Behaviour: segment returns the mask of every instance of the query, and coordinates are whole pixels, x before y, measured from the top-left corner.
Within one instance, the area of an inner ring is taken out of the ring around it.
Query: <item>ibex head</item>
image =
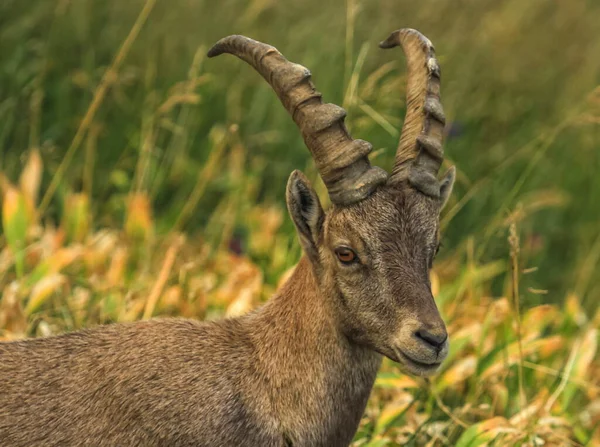
[[[242,36],[229,36],[218,42],[209,52],[210,57],[225,53],[234,54],[254,67],[270,84],[300,129],[328,191],[334,207],[325,213],[314,190],[305,176],[297,170],[291,174],[287,187],[287,204],[305,252],[312,264],[324,298],[338,315],[342,329],[352,341],[365,345],[404,365],[409,372],[424,375],[434,372],[448,353],[447,332],[433,299],[429,278],[429,272],[439,244],[439,214],[451,192],[455,175],[452,167],[439,182],[437,176],[443,157],[442,141],[445,119],[440,100],[440,71],[431,42],[417,31],[402,28],[379,45],[384,49],[401,45],[408,59],[407,111],[391,177],[382,169],[371,166],[367,156],[372,148],[369,143],[351,138],[344,124],[345,110],[333,104],[323,104],[310,79],[310,73],[306,68],[288,61],[273,47]]]

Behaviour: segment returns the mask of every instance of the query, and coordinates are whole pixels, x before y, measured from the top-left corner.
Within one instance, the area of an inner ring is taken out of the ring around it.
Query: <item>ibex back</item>
[[[0,344],[0,445],[5,446],[345,446],[352,442],[383,355],[401,364],[409,374],[426,375],[434,373],[448,352],[447,332],[434,302],[428,275],[438,246],[439,214],[452,189],[455,174],[452,167],[440,182],[436,177],[442,161],[443,111],[439,100],[440,72],[431,42],[416,31],[407,29],[394,32],[381,46],[387,49],[401,44],[409,62],[407,112],[392,174],[369,164],[370,143],[352,139],[344,125],[345,110],[331,104],[323,104],[306,68],[287,61],[274,47],[240,36],[225,37],[208,52],[210,57],[229,52],[249,63],[268,81],[300,129],[331,198],[332,207],[326,214],[308,180],[299,171],[292,172],[287,187],[286,201],[305,253],[290,279],[265,306],[240,318],[209,322],[170,319],[111,325],[53,337]]]

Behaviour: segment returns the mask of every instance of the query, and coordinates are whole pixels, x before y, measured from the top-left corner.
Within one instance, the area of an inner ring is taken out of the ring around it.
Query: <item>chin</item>
[[[439,369],[441,365],[441,362],[432,363],[430,364],[426,363],[422,363],[414,360],[401,353],[399,353],[401,357],[399,362],[402,370],[408,373],[418,376],[427,377],[435,374]]]
[[[386,350],[379,351],[379,352],[393,361],[399,364],[400,367],[403,372],[417,376],[426,377],[433,375],[438,371],[441,365],[441,362],[429,363],[424,363],[412,358],[408,356],[398,349],[390,350]]]

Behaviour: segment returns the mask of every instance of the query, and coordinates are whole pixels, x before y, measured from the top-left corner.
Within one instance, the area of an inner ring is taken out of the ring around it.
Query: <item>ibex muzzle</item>
[[[0,446],[119,445],[170,446],[346,446],[351,442],[367,402],[383,354],[418,376],[434,373],[448,352],[447,333],[431,294],[429,274],[439,243],[439,215],[453,187],[454,168],[438,182],[437,175],[442,159],[444,115],[440,101],[440,70],[430,42],[415,30],[398,30],[380,45],[386,49],[401,44],[409,63],[407,113],[391,176],[369,163],[370,143],[352,139],[344,124],[345,110],[331,104],[323,104],[306,68],[287,61],[274,47],[237,35],[220,40],[209,52],[210,57],[229,52],[248,62],[268,81],[300,129],[334,205],[325,213],[313,188],[303,174],[295,170],[288,181],[286,200],[305,253],[290,279],[265,306],[243,317],[210,322],[170,319],[108,326],[42,339],[0,344]]]

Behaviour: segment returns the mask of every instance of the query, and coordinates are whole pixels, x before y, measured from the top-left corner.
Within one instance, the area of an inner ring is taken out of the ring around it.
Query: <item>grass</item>
[[[24,2],[9,0],[0,5],[0,157],[3,238],[0,243],[0,337],[6,339],[55,333],[103,323],[169,315],[210,318],[243,313],[270,296],[301,254],[283,203],[285,179],[294,168],[303,168],[328,200],[296,128],[262,80],[234,58],[204,60],[207,47],[227,33],[244,33],[276,45],[290,59],[310,67],[326,100],[344,105],[353,135],[375,143],[373,162],[390,169],[403,113],[404,68],[400,52],[380,52],[375,44],[401,25],[420,29],[434,41],[443,69],[443,101],[451,124],[446,146],[447,159],[459,169],[457,189],[443,218],[444,244],[432,276],[435,294],[451,334],[451,353],[438,377],[426,382],[402,375],[391,362],[385,362],[354,445],[460,446],[551,445],[600,445],[600,361],[597,355],[600,287],[595,275],[600,259],[600,176],[600,60],[592,56],[600,51],[600,5],[589,1],[556,2],[507,0],[394,2],[299,2],[285,6],[273,1],[130,1],[68,0]]]

